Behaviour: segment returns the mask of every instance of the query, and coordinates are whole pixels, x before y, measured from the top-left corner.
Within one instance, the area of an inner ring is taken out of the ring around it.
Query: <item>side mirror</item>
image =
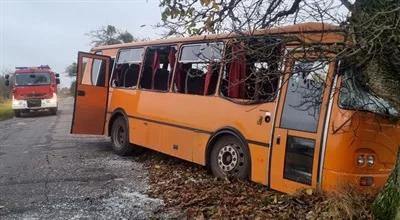
[[[4,85],[8,87],[10,85],[10,81],[8,79],[7,77],[4,83],[6,84]]]
[[[60,74],[56,73],[55,76],[56,78],[60,77]]]
[[[56,84],[60,84],[60,79],[58,78],[56,78]]]
[[[8,80],[10,76],[8,75],[10,74],[6,74],[5,77],[6,80]]]

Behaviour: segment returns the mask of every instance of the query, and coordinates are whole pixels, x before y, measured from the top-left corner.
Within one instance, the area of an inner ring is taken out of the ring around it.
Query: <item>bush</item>
[[[10,98],[10,87],[5,86],[5,80],[4,76],[0,76],[0,100],[5,100]]]

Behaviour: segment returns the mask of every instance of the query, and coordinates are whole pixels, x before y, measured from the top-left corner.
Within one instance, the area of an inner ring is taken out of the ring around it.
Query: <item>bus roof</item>
[[[264,35],[292,35],[311,34],[332,33],[336,33],[337,36],[332,39],[331,37],[329,41],[339,42],[344,40],[344,38],[338,34],[345,31],[338,26],[330,24],[313,22],[307,22],[309,23],[304,23],[286,26],[272,28],[266,29],[260,29],[251,34],[255,36]],[[218,34],[202,35],[187,37],[179,37],[163,39],[152,40],[135,42],[118,44],[102,46],[92,48],[92,51],[97,51],[101,50],[114,49],[128,47],[142,46],[162,44],[177,43],[196,41],[211,40],[215,40],[222,39],[231,38],[239,36],[238,34],[231,33],[227,34]]]

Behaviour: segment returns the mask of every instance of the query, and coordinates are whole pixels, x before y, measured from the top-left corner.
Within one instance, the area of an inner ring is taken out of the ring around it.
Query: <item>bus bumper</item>
[[[378,173],[380,174],[372,173],[362,173],[364,174],[356,173],[349,173],[339,172],[331,170],[326,170],[325,168],[324,172],[324,176],[322,184],[323,191],[336,191],[342,189],[347,189],[352,188],[360,191],[364,191],[375,192],[383,187],[386,182],[388,177],[390,173]]]

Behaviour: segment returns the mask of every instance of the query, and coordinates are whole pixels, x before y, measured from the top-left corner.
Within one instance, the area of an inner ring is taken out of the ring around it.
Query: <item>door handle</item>
[[[278,145],[280,145],[281,137],[279,136],[277,136],[276,143]]]
[[[77,96],[85,96],[85,91],[82,90],[78,90],[77,92]]]

